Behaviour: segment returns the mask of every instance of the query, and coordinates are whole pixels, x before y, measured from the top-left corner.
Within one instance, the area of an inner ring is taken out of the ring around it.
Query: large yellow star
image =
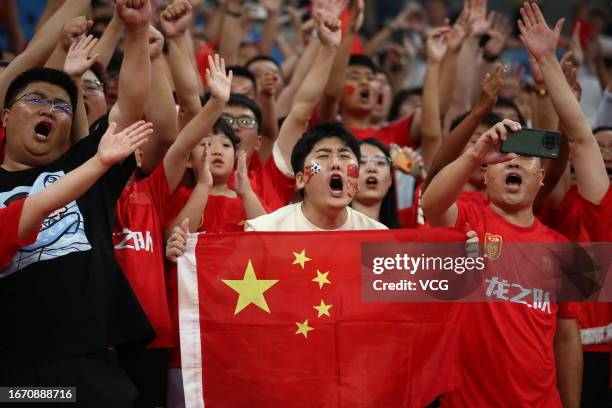
[[[298,329],[295,334],[295,335],[299,334],[303,334],[305,338],[307,338],[308,332],[314,330],[314,328],[310,327],[308,324],[308,319],[307,319],[302,323],[296,322],[297,327],[298,325]]]
[[[318,269],[317,272],[317,277],[311,280],[314,282],[320,283],[319,284],[321,290],[324,284],[330,284],[332,283],[328,280],[327,276],[329,273],[329,271],[324,273],[321,273]]]
[[[250,304],[253,304],[270,314],[270,310],[265,299],[264,294],[268,289],[278,282],[278,280],[258,280],[255,274],[251,261],[249,260],[244,276],[242,280],[221,280],[227,285],[239,294],[239,296],[234,314],[237,314]]]
[[[304,270],[304,264],[309,261],[312,260],[306,256],[305,253],[305,249],[304,249],[299,253],[293,252],[294,257],[295,255],[295,259],[292,264],[293,265],[299,264]]]
[[[329,309],[334,305],[326,305],[322,299],[321,302],[319,306],[312,306],[318,311],[318,315],[317,317],[319,318],[324,315],[331,317],[329,311]]]

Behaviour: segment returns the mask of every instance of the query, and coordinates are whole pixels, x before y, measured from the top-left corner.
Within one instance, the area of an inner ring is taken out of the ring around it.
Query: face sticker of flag
[[[322,170],[321,164],[313,160],[309,166],[308,165],[305,171],[306,181],[307,182],[309,182],[312,177],[317,174]]]

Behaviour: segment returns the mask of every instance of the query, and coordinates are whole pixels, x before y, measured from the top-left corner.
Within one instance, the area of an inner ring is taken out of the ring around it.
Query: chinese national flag
[[[453,229],[428,229],[422,230],[262,233],[257,232],[191,236],[186,254],[179,261],[179,313],[183,378],[187,407],[419,407],[423,407],[458,384],[457,340],[461,303],[367,303],[361,301],[361,244],[367,242],[460,242],[465,240],[464,232]]]

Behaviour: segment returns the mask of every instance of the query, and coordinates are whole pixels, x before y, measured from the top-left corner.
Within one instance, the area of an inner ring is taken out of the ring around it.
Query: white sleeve
[[[604,127],[612,127],[612,93],[607,88],[604,92],[603,96],[597,110],[597,113],[593,124],[593,128]]]
[[[294,173],[289,168],[283,157],[279,147],[276,141],[273,146],[272,156],[275,164],[280,171],[285,175],[292,178],[295,177]]]

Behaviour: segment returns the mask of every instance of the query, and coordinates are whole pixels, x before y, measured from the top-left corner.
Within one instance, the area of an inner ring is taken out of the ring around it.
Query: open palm
[[[226,72],[225,61],[216,53],[213,59],[212,55],[208,57],[209,67],[206,71],[206,79],[208,87],[212,96],[226,102],[229,101],[231,85],[233,74],[231,71],[227,75]]]
[[[539,8],[536,4],[526,3],[520,10],[521,18],[518,22],[521,40],[530,53],[538,60],[547,55],[554,55],[556,50],[560,34],[565,19],[560,19],[556,24],[553,30],[549,28]]]
[[[127,157],[135,151],[139,147],[147,141],[147,137],[153,132],[152,124],[144,121],[139,121],[119,132],[115,133],[117,124],[113,122],[109,125],[108,129],[101,139],[98,146],[98,156],[101,162],[109,167]]]
[[[90,54],[98,40],[90,35],[82,38],[76,42],[73,42],[68,51],[64,64],[64,70],[68,75],[80,77],[93,65],[99,56],[99,54],[96,54],[90,57]]]

